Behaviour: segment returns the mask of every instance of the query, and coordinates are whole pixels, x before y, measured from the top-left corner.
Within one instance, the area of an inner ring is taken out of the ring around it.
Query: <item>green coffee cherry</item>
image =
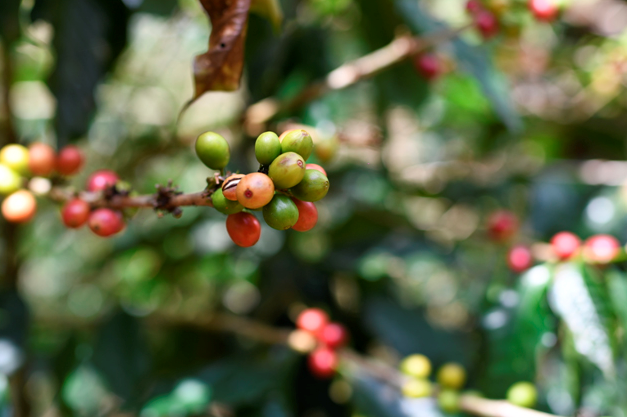
[[[329,181],[327,177],[319,171],[314,169],[307,169],[301,182],[291,189],[292,194],[297,198],[304,201],[313,202],[320,200],[325,197],[329,189]]]
[[[304,159],[299,154],[292,152],[288,152],[280,155],[272,162],[269,168],[268,175],[274,183],[276,189],[285,189],[290,188],[298,184],[304,177],[306,169]]]
[[[285,230],[290,228],[298,221],[299,215],[298,209],[294,202],[287,196],[280,194],[276,194],[270,202],[263,209],[263,217],[267,224],[271,227],[278,230]]]
[[[460,409],[460,396],[458,392],[454,390],[448,389],[442,389],[439,393],[437,398],[439,407],[445,412],[450,413],[457,413]]]
[[[273,132],[265,132],[258,137],[255,143],[255,155],[258,162],[263,165],[270,165],[282,152],[281,147],[281,143],[277,135]]]
[[[7,195],[12,193],[16,191],[21,188],[22,183],[22,179],[19,174],[18,174],[10,168],[3,164],[0,164],[0,194]]]
[[[308,159],[312,152],[313,148],[313,141],[311,135],[303,129],[296,129],[288,132],[281,140],[281,148],[283,153],[290,152],[294,152],[302,156],[305,161]]]
[[[215,170],[222,170],[228,164],[230,157],[230,150],[227,141],[220,135],[214,132],[205,132],[198,137],[195,144],[195,150],[200,160],[208,167]]]
[[[533,407],[536,403],[537,399],[537,389],[532,383],[528,382],[518,382],[511,386],[507,392],[507,400],[513,404],[523,407],[529,408]]]
[[[211,196],[212,203],[215,209],[220,212],[228,215],[237,213],[243,210],[245,208],[237,201],[233,201],[226,199],[221,188],[216,189]]]

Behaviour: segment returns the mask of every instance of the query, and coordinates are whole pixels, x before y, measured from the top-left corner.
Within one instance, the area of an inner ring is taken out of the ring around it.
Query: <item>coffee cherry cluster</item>
[[[466,383],[467,375],[463,366],[453,362],[446,363],[438,369],[435,379],[437,384],[432,383],[429,379],[432,369],[431,361],[425,356],[420,354],[412,354],[400,362],[399,371],[406,377],[401,388],[403,395],[410,398],[421,398],[435,396],[441,410],[447,413],[458,413],[460,409],[461,390]],[[534,385],[528,382],[518,382],[510,387],[507,393],[507,400],[515,405],[529,408],[535,405],[537,398],[537,391]],[[466,391],[465,395],[481,396],[481,394],[475,391]]]
[[[337,350],[345,346],[348,341],[348,332],[344,326],[338,323],[330,322],[328,316],[323,310],[316,308],[310,308],[303,311],[298,317],[296,323],[297,328],[311,335],[316,339],[318,346],[308,355],[308,366],[312,374],[316,377],[322,379],[330,378],[335,374],[339,361]]]
[[[288,130],[279,136],[272,132],[261,133],[255,143],[255,156],[260,165],[259,171],[247,174],[231,174],[208,187],[214,208],[224,214],[228,215],[226,223],[227,231],[234,243],[242,247],[254,246],[260,238],[261,229],[259,221],[250,211],[261,210],[265,222],[271,227],[278,230],[292,229],[302,232],[308,231],[316,225],[318,214],[315,202],[325,197],[329,189],[329,182],[325,170],[319,165],[305,163],[312,153],[314,146],[311,135],[303,129]],[[195,150],[200,160],[208,167],[215,170],[223,171],[230,160],[230,147],[222,136],[213,132],[205,132],[198,137],[195,144]]]
[[[83,157],[81,152],[77,147],[70,145],[65,147],[57,154],[51,146],[43,143],[33,143],[27,148],[18,144],[9,144],[0,149],[0,195],[5,196],[1,207],[2,215],[7,221],[17,223],[25,223],[32,219],[36,213],[37,205],[36,199],[32,192],[25,188],[28,179],[35,177],[49,177],[55,174],[66,176],[75,175],[83,165]]]

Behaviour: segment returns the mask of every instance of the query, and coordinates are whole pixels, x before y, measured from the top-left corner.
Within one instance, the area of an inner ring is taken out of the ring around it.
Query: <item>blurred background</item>
[[[500,399],[513,381],[528,380],[538,384],[540,410],[562,415],[627,416],[626,362],[627,280],[622,262],[603,268],[580,264],[563,279],[541,243],[563,229],[585,238],[603,232],[627,242],[626,136],[627,128],[627,3],[619,0],[574,0],[552,24],[535,19],[523,0],[485,0],[499,18],[500,32],[486,41],[472,28],[430,50],[438,61],[437,77],[425,77],[412,58],[343,90],[333,91],[272,119],[265,129],[280,132],[296,124],[308,126],[320,150],[312,161],[325,165],[332,188],[319,205],[319,223],[310,233],[280,232],[263,225],[260,243],[250,249],[237,248],[226,233],[225,216],[208,207],[186,207],[180,220],[139,209],[122,235],[103,240],[86,229],[75,231],[61,225],[58,205],[42,197],[35,220],[19,229],[2,222],[3,290],[0,294],[0,415],[33,416],[355,416],[439,416],[442,412],[428,403],[391,395],[380,382],[361,374],[318,380],[307,371],[306,357],[287,348],[201,328],[198,323],[216,313],[244,316],[273,326],[291,328],[299,310],[318,306],[349,328],[353,349],[392,365],[413,352],[427,355],[435,366],[452,360],[463,364],[469,372],[468,387]],[[0,33],[2,37],[0,141],[28,144],[39,140],[59,148],[71,142],[85,150],[88,166],[72,182],[79,190],[94,169],[113,168],[142,195],[171,180],[186,192],[201,191],[212,172],[196,158],[192,142],[207,129],[221,133],[231,143],[231,171],[256,171],[253,147],[259,127],[243,122],[248,106],[265,98],[287,100],[344,63],[390,44],[397,36],[464,27],[472,21],[462,0],[280,0],[284,20],[278,32],[264,15],[250,14],[241,88],[234,92],[207,92],[177,119],[193,92],[192,59],[206,50],[211,26],[198,0],[1,0]],[[494,242],[485,225],[495,210],[514,212],[521,227],[508,242]],[[513,244],[530,245],[539,261],[522,276],[508,267],[508,251]]]

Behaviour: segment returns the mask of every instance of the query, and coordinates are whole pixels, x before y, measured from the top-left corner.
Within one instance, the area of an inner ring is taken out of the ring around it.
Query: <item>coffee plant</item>
[[[627,110],[627,4],[613,0],[1,0],[0,13],[0,415],[21,417],[336,416],[367,417],[459,416],[508,417],[627,417],[627,168],[624,133]]]

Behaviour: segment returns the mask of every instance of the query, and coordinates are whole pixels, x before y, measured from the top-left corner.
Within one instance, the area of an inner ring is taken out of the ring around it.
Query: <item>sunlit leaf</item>
[[[558,314],[568,327],[573,336],[574,344],[577,351],[600,369],[604,374],[606,378],[615,378],[616,372],[613,357],[613,352],[609,322],[608,296],[603,287],[596,277],[592,276],[591,271],[581,266],[570,264],[559,265],[556,269],[549,299],[552,309]]]

